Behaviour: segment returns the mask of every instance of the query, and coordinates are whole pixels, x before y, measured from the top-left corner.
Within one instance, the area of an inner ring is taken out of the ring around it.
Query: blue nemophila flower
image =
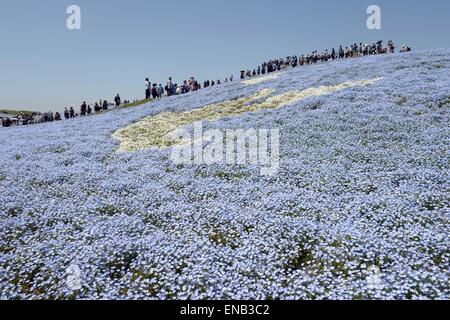
[[[449,207],[448,108],[450,80],[450,53],[447,49],[412,54],[369,57],[288,70],[262,82],[232,83],[179,97],[172,97],[144,106],[71,121],[0,130],[0,230],[0,299],[49,299],[433,299],[449,299]],[[116,152],[120,143],[110,136],[118,130],[146,117],[166,112],[183,112],[254,94],[268,88],[276,95],[316,87],[374,78],[384,79],[368,86],[354,87],[322,96],[309,97],[278,109],[262,110],[204,123],[206,129],[280,129],[280,169],[277,176],[263,178],[256,166],[196,165],[175,165],[170,160],[170,150],[142,150],[131,153]],[[80,277],[72,289],[67,286],[68,268],[77,265]]]

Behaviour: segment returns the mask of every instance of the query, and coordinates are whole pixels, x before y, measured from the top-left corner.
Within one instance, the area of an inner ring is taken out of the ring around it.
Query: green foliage
[[[143,99],[145,100],[140,100],[136,102],[125,104],[119,108],[124,109],[131,108],[143,105],[152,101],[154,99]]]
[[[438,107],[440,108],[444,107],[448,107],[450,104],[450,96],[446,96],[448,97],[441,99],[438,103]]]
[[[408,99],[406,97],[402,96],[400,96],[395,102],[398,106],[402,106],[406,103]]]
[[[0,109],[0,113],[2,113],[15,117],[20,116],[33,114],[38,112],[33,111],[19,110],[18,110]]]

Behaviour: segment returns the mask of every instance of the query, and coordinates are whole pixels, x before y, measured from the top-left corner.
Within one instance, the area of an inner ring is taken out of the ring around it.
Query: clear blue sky
[[[450,48],[450,0],[371,0],[324,0],[320,1],[286,0],[269,1],[265,0],[130,0],[126,1],[94,0],[0,0],[0,107],[40,110],[60,110],[65,106],[79,106],[83,100],[90,102],[103,98],[112,99],[117,92],[127,99],[142,98],[144,93],[144,79],[148,76],[154,82],[163,83],[171,74],[178,82],[194,74],[199,80],[224,78],[244,68],[252,67],[268,58],[304,53],[354,42],[392,39],[400,44],[407,43],[415,49]],[[369,4],[378,4],[382,10],[382,30],[372,32],[366,28],[366,10]],[[80,5],[82,12],[82,30],[70,32],[66,27],[66,8],[72,4]]]

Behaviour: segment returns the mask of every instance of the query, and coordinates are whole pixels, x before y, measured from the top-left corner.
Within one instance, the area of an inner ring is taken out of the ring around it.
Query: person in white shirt
[[[145,83],[146,89],[146,91],[145,95],[146,99],[150,99],[151,93],[151,83],[147,77]]]
[[[172,79],[170,76],[169,79],[167,82],[166,88],[167,94],[167,96],[169,96],[173,95],[175,90],[173,89],[176,89],[173,84]]]

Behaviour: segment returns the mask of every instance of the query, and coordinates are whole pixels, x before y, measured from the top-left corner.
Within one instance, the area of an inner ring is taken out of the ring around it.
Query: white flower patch
[[[171,139],[170,134],[178,129],[196,121],[209,120],[211,121],[218,120],[223,117],[239,114],[245,111],[245,104],[250,104],[254,101],[267,96],[273,91],[268,89],[259,92],[249,97],[231,100],[221,103],[209,105],[202,108],[180,113],[174,112],[161,113],[155,116],[146,118],[126,128],[120,130],[114,133],[113,137],[121,141],[120,151],[135,151],[150,147],[157,147],[162,148],[171,146],[175,142]]]
[[[291,91],[270,97],[267,97],[274,91],[270,89],[265,89],[247,98],[241,98],[207,106],[202,108],[180,113],[174,112],[164,113],[144,119],[114,133],[113,137],[121,141],[120,151],[135,151],[151,147],[164,148],[177,144],[175,140],[171,138],[173,132],[180,129],[185,126],[198,121],[217,121],[226,117],[236,116],[248,112],[259,112],[257,111],[279,108],[294,104],[304,99],[311,97],[329,94],[349,88],[357,86],[363,86],[374,84],[383,78],[376,78],[376,79],[349,81],[336,85],[315,87],[302,90]]]

